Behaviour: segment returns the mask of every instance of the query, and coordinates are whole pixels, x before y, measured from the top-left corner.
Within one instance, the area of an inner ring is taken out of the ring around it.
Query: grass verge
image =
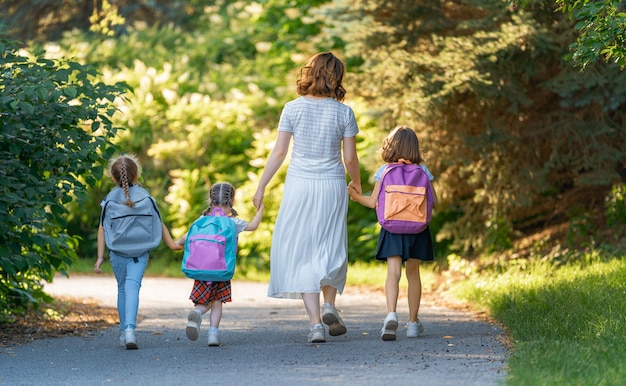
[[[507,385],[619,385],[626,377],[626,367],[620,365],[626,362],[626,262],[623,257],[595,251],[578,261],[559,266],[546,261],[531,261],[520,264],[509,264],[503,269],[471,274],[467,281],[458,282],[452,290],[458,297],[486,307],[491,315],[506,327],[513,346],[513,352],[510,358]]]

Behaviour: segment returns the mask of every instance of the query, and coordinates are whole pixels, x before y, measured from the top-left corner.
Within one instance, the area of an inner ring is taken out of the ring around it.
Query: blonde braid
[[[125,204],[132,208],[134,207],[134,202],[131,200],[129,187],[136,183],[139,177],[140,169],[138,162],[135,156],[131,155],[123,155],[110,160],[110,171],[111,175],[117,182],[122,189],[123,189],[126,200]]]
[[[127,166],[127,159],[128,158],[124,157],[120,159],[122,163],[120,170],[121,181],[120,182],[124,191],[124,194],[127,200],[125,203],[128,206],[132,208],[134,207],[134,203],[130,197],[129,186],[129,182]]]

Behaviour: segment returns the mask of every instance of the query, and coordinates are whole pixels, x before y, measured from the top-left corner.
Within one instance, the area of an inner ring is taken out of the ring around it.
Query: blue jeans
[[[139,301],[139,291],[144,273],[148,262],[148,255],[147,253],[135,259],[117,255],[113,252],[110,252],[110,261],[117,283],[118,290],[117,307],[120,323],[120,330],[123,331],[128,328],[134,329],[136,325]]]

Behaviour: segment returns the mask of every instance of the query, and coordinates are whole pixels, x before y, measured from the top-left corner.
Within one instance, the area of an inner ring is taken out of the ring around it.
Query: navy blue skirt
[[[376,252],[376,260],[386,261],[388,257],[401,256],[403,261],[405,261],[411,258],[426,261],[430,261],[434,260],[433,244],[429,228],[418,234],[396,234],[389,232],[384,229],[380,230]]]

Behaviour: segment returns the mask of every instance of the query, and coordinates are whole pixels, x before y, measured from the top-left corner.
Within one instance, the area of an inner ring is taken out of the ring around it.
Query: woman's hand
[[[360,182],[357,182],[353,180],[348,185],[348,192],[350,195],[352,199],[353,195],[361,195],[362,193],[362,188]]]
[[[258,189],[253,198],[253,203],[255,207],[256,210],[259,211],[263,202],[264,196],[264,192]]]

